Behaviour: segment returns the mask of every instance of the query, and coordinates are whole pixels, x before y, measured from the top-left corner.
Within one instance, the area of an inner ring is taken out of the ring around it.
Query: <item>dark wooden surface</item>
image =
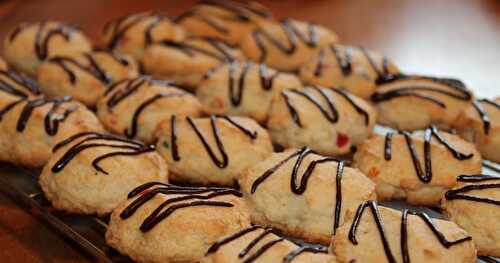
[[[289,1],[263,1],[279,18],[290,17],[307,20],[325,25],[337,32],[344,42],[363,46],[381,51],[395,60],[402,70],[409,72],[457,77],[463,80],[480,96],[494,97],[500,95],[500,1],[494,0],[425,0],[404,1],[398,0],[384,0],[334,1],[328,0]],[[163,12],[172,17],[187,9],[195,1],[185,0],[180,1],[88,0],[26,0],[20,1],[0,0],[0,35],[2,39],[10,29],[21,22],[48,19],[56,19],[80,25],[83,29],[94,41],[98,41],[102,26],[111,18],[139,11],[153,10]],[[90,260],[50,228],[18,207],[6,197],[0,194],[0,262],[86,262]]]

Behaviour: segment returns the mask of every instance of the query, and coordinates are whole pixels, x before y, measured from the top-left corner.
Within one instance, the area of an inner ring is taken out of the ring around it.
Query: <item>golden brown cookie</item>
[[[249,214],[239,192],[229,188],[201,187],[184,187],[153,182],[138,187],[129,193],[129,199],[113,211],[106,234],[106,241],[109,245],[138,262],[162,263],[167,262],[198,262],[213,243],[225,236],[250,226]]]
[[[306,146],[321,154],[328,155],[339,155],[348,153],[353,145],[359,144],[371,134],[376,120],[376,111],[372,106],[363,100],[341,89],[312,86],[302,89],[290,89],[282,91],[281,95],[273,102],[267,125],[273,141],[285,147],[296,148]]]
[[[293,88],[301,88],[302,84],[296,76],[291,74],[279,72],[273,69],[268,68],[265,64],[256,64],[252,62],[240,63],[234,62],[219,65],[207,72],[206,76],[201,82],[197,91],[197,96],[205,107],[206,111],[215,114],[227,114],[251,117],[261,123],[265,123],[268,117],[272,101],[276,99],[283,90]]]
[[[446,193],[442,201],[442,205],[445,212],[451,220],[467,231],[472,237],[477,247],[479,255],[500,257],[500,228],[498,219],[500,218],[500,177],[489,175],[461,175],[457,177],[458,185],[454,188]]]
[[[454,79],[419,76],[396,75],[382,81],[376,91],[371,97],[372,102],[375,104],[378,111],[378,122],[384,125],[403,130],[412,130],[423,129],[431,125],[437,125],[443,129],[450,129],[452,125],[463,110],[471,104],[473,96],[461,81]]]
[[[342,87],[354,94],[362,98],[367,99],[375,92],[378,83],[382,81],[389,76],[399,74],[399,70],[391,60],[380,54],[363,48],[336,44],[331,44],[321,49],[318,56],[301,66],[299,76],[305,83],[313,85],[319,85],[329,87]]]
[[[463,113],[459,115],[457,121],[453,123],[453,127],[457,130],[460,135],[468,141],[474,143],[484,158],[495,162],[500,163],[500,98],[496,98],[495,100],[483,99],[475,100],[472,105],[467,108]]]
[[[217,116],[213,115],[205,118],[197,118],[173,116],[170,120],[161,123],[156,134],[157,144],[157,149],[167,162],[171,173],[170,178],[175,181],[206,185],[210,184],[233,185],[239,176],[244,170],[269,156],[273,150],[271,142],[266,130],[261,127],[252,119],[241,117]]]
[[[270,228],[265,228],[258,226],[251,226],[224,237],[216,242],[209,248],[204,257],[200,262],[203,263],[223,263],[244,262],[267,263],[286,263],[297,262],[320,263],[336,263],[335,257],[327,252],[327,250],[319,247],[307,246],[300,246],[282,237]]]
[[[45,95],[51,98],[59,96],[68,95],[90,107],[94,107],[98,100],[109,86],[113,83],[126,78],[133,78],[138,76],[138,66],[132,57],[113,51],[108,51],[101,50],[83,53],[72,56],[55,56],[45,61],[38,67],[37,74],[38,81]]]
[[[53,153],[42,171],[39,182],[47,198],[55,208],[73,213],[92,214],[104,215],[111,212],[120,203],[126,200],[128,192],[140,185],[151,181],[168,182],[168,169],[163,159],[155,151],[154,146],[108,134],[92,132],[83,132],[71,136],[57,143],[53,149]]]
[[[183,29],[171,21],[165,16],[151,12],[143,12],[121,17],[113,20],[106,24],[103,31],[102,41],[105,46],[110,49],[119,51],[132,56],[139,61],[142,61],[145,48],[152,44],[162,40],[170,40],[179,41],[185,38],[185,33]]]
[[[375,198],[375,186],[369,179],[358,170],[348,167],[337,159],[314,154],[312,150],[305,148],[299,150],[291,149],[281,153],[275,153],[265,160],[254,165],[243,173],[239,179],[239,183],[251,211],[252,222],[282,230],[285,234],[303,239],[309,242],[317,242],[328,245],[337,228],[351,220],[358,205],[363,202]]]
[[[250,1],[244,2],[238,1],[205,0],[197,3],[192,8],[175,19],[176,22],[186,29],[188,34],[205,37],[213,37],[221,39],[233,45],[239,44],[243,38],[247,35],[260,24],[273,21],[271,13],[268,9],[256,2]]]
[[[481,172],[481,155],[472,144],[455,135],[438,131],[435,127],[431,127],[422,132],[411,134],[407,132],[394,133],[390,132],[384,136],[375,135],[361,144],[354,156],[353,166],[358,168],[376,183],[377,197],[382,200],[406,199],[410,204],[429,205],[437,205],[445,191],[452,188],[456,183],[455,177],[459,174],[473,174]]]
[[[11,31],[4,40],[4,56],[8,63],[14,68],[35,77],[37,67],[44,61],[49,58],[55,56],[61,56],[74,55],[83,52],[87,52],[91,50],[91,43],[87,38],[78,28],[56,21],[46,21],[34,23],[25,23],[18,26]]]
[[[207,71],[215,66],[228,61],[241,61],[245,59],[240,51],[224,42],[216,39],[206,38],[189,38],[182,42],[162,41],[153,45],[146,49],[144,57],[144,68],[147,73],[157,78],[173,80],[178,84],[182,85],[191,90],[195,90]]]
[[[346,224],[340,227],[333,239],[330,249],[336,256],[338,261],[342,263],[363,263],[368,262],[372,263],[399,262],[407,263],[415,262],[440,263],[444,262],[469,263],[476,262],[476,251],[474,243],[468,234],[453,222],[437,219],[431,219],[426,213],[405,209],[403,212],[377,205],[376,201],[369,201],[361,204],[358,208],[352,224]]]
[[[165,81],[155,80],[146,76],[142,76],[137,78],[123,80],[111,86],[97,104],[97,115],[105,127],[109,130],[115,133],[124,135],[128,138],[137,138],[143,141],[152,142],[154,132],[159,123],[164,120],[169,120],[171,115],[188,116],[199,116],[201,113],[201,105],[195,97],[185,91],[178,88],[173,84]]]
[[[315,24],[289,19],[287,19],[279,23],[265,24],[254,30],[244,38],[241,43],[241,49],[248,58],[268,65],[276,69],[286,71],[291,71],[298,70],[302,65],[310,60],[318,54],[322,48],[330,44],[338,41],[337,36],[329,30],[321,26]]]
[[[102,127],[95,115],[84,106],[68,97],[58,98],[47,100],[42,97],[25,97],[22,95],[10,96],[7,100],[0,99],[0,141],[0,160],[10,162],[19,165],[31,167],[39,167],[45,164],[51,154],[53,146],[62,139],[77,133],[85,131],[101,131]],[[0,98],[4,96],[0,93]]]

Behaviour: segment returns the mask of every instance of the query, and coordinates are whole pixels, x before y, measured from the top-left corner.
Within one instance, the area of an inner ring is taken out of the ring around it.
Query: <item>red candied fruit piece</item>
[[[347,135],[340,133],[338,133],[337,138],[336,145],[340,148],[341,148],[346,145],[347,145],[349,141],[349,137]]]

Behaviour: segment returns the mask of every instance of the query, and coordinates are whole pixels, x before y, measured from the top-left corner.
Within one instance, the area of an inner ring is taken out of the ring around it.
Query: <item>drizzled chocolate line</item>
[[[301,121],[300,117],[296,108],[292,104],[289,97],[288,93],[292,93],[303,97],[310,102],[319,109],[322,114],[329,122],[333,123],[337,123],[339,119],[339,114],[337,110],[331,97],[327,94],[327,90],[330,90],[340,95],[351,104],[354,108],[359,114],[363,115],[365,121],[365,125],[369,125],[369,114],[350,97],[351,96],[341,89],[333,88],[326,89],[315,86],[311,86],[311,89],[315,90],[326,103],[328,108],[328,109],[323,106],[316,96],[310,94],[300,90],[294,89],[285,90],[281,94],[285,101],[293,120],[299,127],[303,127]]]
[[[140,227],[141,232],[146,232],[150,230],[163,220],[179,209],[195,206],[233,207],[234,204],[224,201],[212,201],[211,199],[219,196],[230,195],[238,197],[242,197],[241,192],[230,188],[208,187],[188,187],[154,182],[142,185],[133,190],[129,193],[128,198],[138,197],[132,202],[121,212],[120,217],[124,220],[130,217],[143,205],[154,198],[157,195],[181,195],[177,197],[168,198],[151,213],[143,222]]]
[[[457,182],[465,182],[478,183],[476,184],[468,184],[462,187],[455,189],[450,190],[445,193],[445,198],[448,200],[465,200],[490,204],[496,205],[500,205],[500,200],[492,200],[494,199],[480,197],[466,194],[469,192],[476,190],[496,189],[500,189],[500,177],[492,175],[461,175],[457,177]],[[483,182],[494,181],[498,179],[498,183],[481,183]]]
[[[217,157],[206,139],[199,128],[198,128],[191,117],[187,116],[186,119],[192,128],[195,132],[197,136],[202,143],[206,151],[214,163],[217,167],[222,169],[227,167],[229,163],[229,158],[225,150],[222,142],[220,137],[219,130],[216,123],[218,119],[222,119],[226,121],[232,125],[237,128],[253,140],[257,138],[257,132],[248,129],[237,123],[228,116],[210,115],[210,122],[213,135],[219,152],[223,160],[221,160]],[[177,137],[176,124],[176,118],[174,114],[171,119],[171,140],[172,146],[171,150],[172,154],[173,161],[180,161],[180,157],[178,153]]]
[[[267,57],[268,49],[267,51],[265,40],[272,45],[281,52],[289,56],[293,54],[297,47],[297,40],[299,40],[307,46],[311,48],[315,48],[318,42],[316,30],[314,25],[310,23],[308,25],[307,32],[307,36],[292,24],[294,23],[290,20],[287,19],[281,22],[280,25],[287,39],[287,44],[283,44],[275,37],[263,29],[257,29],[252,32],[252,35],[255,42],[260,51],[260,57],[257,61],[264,62]]]
[[[46,133],[50,136],[54,136],[58,132],[59,123],[64,122],[70,114],[77,110],[77,106],[71,107],[67,109],[61,114],[55,115],[58,109],[62,104],[72,101],[71,97],[67,96],[66,97],[49,100],[45,100],[44,98],[37,98],[32,100],[22,97],[18,100],[8,104],[0,110],[0,121],[2,120],[4,115],[14,109],[14,107],[23,102],[26,102],[23,108],[20,113],[16,126],[17,132],[23,132],[27,124],[30,119],[35,108],[41,107],[48,104],[52,104],[52,106],[45,116],[44,121],[44,126]]]
[[[54,152],[63,147],[77,140],[81,140],[69,148],[59,160],[55,163],[51,169],[52,173],[57,173],[61,171],[81,152],[87,149],[103,147],[104,148],[112,148],[117,150],[102,155],[96,158],[92,161],[92,165],[96,171],[108,174],[99,164],[102,160],[116,156],[129,156],[138,155],[154,151],[155,149],[153,145],[146,145],[140,142],[125,139],[117,136],[93,132],[83,132],[72,136],[56,144],[53,149]]]
[[[155,80],[148,76],[142,76],[135,78],[122,80],[111,85],[105,93],[104,95],[107,96],[112,93],[107,99],[106,105],[108,106],[108,111],[115,107],[121,102],[138,91],[140,87],[145,86],[143,87],[154,85],[166,87],[175,86],[174,84],[167,81]]]
[[[39,60],[45,60],[48,55],[48,45],[51,39],[56,36],[60,36],[69,42],[74,32],[79,30],[78,28],[62,24],[57,24],[57,26],[48,30],[44,35],[43,32],[47,25],[46,21],[34,24],[23,24],[17,27],[12,33],[9,38],[11,43],[22,31],[31,26],[38,26],[38,28],[35,37],[35,51],[37,56]]]
[[[128,138],[133,138],[136,136],[138,128],[138,120],[142,112],[149,106],[155,102],[163,98],[179,97],[187,95],[187,93],[178,91],[180,92],[162,93],[157,94],[141,103],[134,112],[131,123],[130,128],[126,128],[124,132],[124,135]]]
[[[420,91],[425,91],[438,93],[458,100],[468,101],[472,98],[472,94],[470,92],[461,81],[454,79],[419,76],[404,75],[400,74],[392,75],[389,74],[389,76],[382,80],[377,84],[388,84],[400,81],[415,80],[417,81],[422,80],[432,81],[436,83],[440,84],[454,91],[445,90],[440,88],[431,87],[425,84],[407,85],[386,91],[377,91],[371,96],[371,100],[376,103],[380,103],[401,97],[413,97],[428,101],[442,108],[446,108],[446,104],[434,96],[425,94],[417,93]]]
[[[411,211],[406,209],[402,212],[401,233],[400,244],[402,252],[403,262],[408,263],[410,262],[408,247],[408,233],[407,229],[408,221],[408,214],[414,215],[419,217],[423,220],[433,233],[434,235],[445,248],[449,248],[453,246],[473,239],[469,236],[468,236],[452,241],[448,241],[442,232],[438,230],[436,225],[432,221],[432,220],[426,213],[422,212]],[[390,263],[397,263],[388,241],[387,235],[382,218],[379,211],[377,202],[372,200],[371,201],[367,201],[360,205],[357,210],[349,231],[348,237],[351,243],[358,246],[358,242],[356,236],[357,229],[361,221],[363,215],[366,208],[369,207],[378,229],[378,230],[384,249],[387,258]]]
[[[354,47],[350,46],[345,46],[346,51],[342,54],[339,48],[336,44],[332,44],[328,47],[334,56],[338,66],[343,76],[349,76],[352,72],[352,65],[353,51]],[[376,75],[375,83],[378,84],[395,77],[389,72],[389,63],[388,58],[384,56],[382,59],[382,69],[378,66],[371,54],[364,48],[356,48],[356,50],[360,50],[363,55]],[[327,49],[325,48],[320,51],[320,52],[314,73],[314,76],[319,77],[323,74],[323,66],[325,62]]]
[[[500,263],[500,259],[494,257],[488,256],[480,256],[477,258],[487,263]]]
[[[217,7],[233,13],[233,16],[219,16],[216,18],[223,20],[234,22],[234,21],[238,22],[247,23],[251,21],[251,16],[255,15],[259,16],[263,18],[267,18],[271,16],[267,11],[262,8],[260,9],[249,4],[221,1],[201,1],[197,4],[202,5],[209,5]],[[176,17],[173,22],[179,23],[183,20],[190,17],[197,19],[203,22],[218,32],[224,34],[228,34],[230,30],[223,25],[224,24],[219,23],[211,17],[198,12],[195,10],[190,10]]]
[[[309,179],[318,164],[329,162],[334,162],[338,163],[336,177],[335,181],[336,185],[336,192],[334,214],[333,232],[335,232],[339,225],[342,201],[342,189],[341,184],[344,168],[344,164],[341,160],[331,157],[323,157],[320,159],[311,161],[308,165],[305,171],[301,176],[300,185],[297,185],[298,172],[306,156],[315,153],[310,149],[305,147],[295,152],[294,152],[286,158],[267,170],[253,182],[251,189],[251,194],[254,194],[259,186],[279,169],[293,158],[297,157],[291,173],[291,177],[290,188],[293,193],[299,195],[303,194],[306,190]]]
[[[499,110],[500,110],[500,104],[494,101],[486,99],[479,99],[481,100],[477,100],[473,101],[473,105],[476,110],[478,113],[483,123],[483,126],[484,132],[487,136],[489,133],[490,128],[491,124],[490,121],[488,114],[484,108],[481,104],[482,103],[486,103],[495,107]]]
[[[68,65],[70,64],[91,75],[95,78],[104,83],[108,85],[111,81],[110,77],[104,71],[95,60],[91,54],[84,54],[89,64],[88,66],[83,64],[71,57],[57,56],[49,59],[49,61],[56,64],[63,69],[68,76],[70,83],[74,85],[77,81],[76,74]]]
[[[233,62],[228,65],[228,88],[229,98],[233,106],[239,106],[242,102],[244,90],[246,86],[245,82],[246,76],[254,64],[250,62],[245,63],[241,71],[236,78],[235,72],[239,66],[239,63]],[[274,72],[270,74],[267,66],[263,64],[259,64],[259,77],[262,90],[268,91],[272,89],[274,80],[279,74],[279,72]],[[207,78],[222,67],[216,67],[209,71],[205,78]]]
[[[325,249],[309,246],[300,246],[300,247],[292,251],[286,256],[284,257],[283,262],[284,263],[289,263],[291,262],[297,257],[303,253],[307,252],[315,254],[319,253],[326,254],[329,252]]]
[[[170,48],[174,48],[182,52],[188,56],[193,57],[197,54],[199,54],[207,56],[222,62],[230,62],[236,59],[231,53],[232,52],[231,48],[228,44],[223,41],[219,39],[204,37],[206,38],[191,38],[194,39],[202,40],[210,45],[210,48],[200,47],[191,44],[178,42],[167,40],[163,40],[157,43]]]
[[[0,91],[4,92],[17,97],[22,98],[27,98],[30,94],[35,95],[40,95],[41,91],[35,81],[23,75],[20,75],[10,70],[5,71],[0,69]],[[16,84],[13,85],[5,80],[7,80]],[[19,87],[23,88],[24,90],[19,89]]]
[[[152,32],[161,22],[168,19],[164,16],[160,15],[149,12],[145,13],[135,14],[127,16],[124,16],[115,20],[108,24],[104,28],[104,32],[111,30],[111,39],[108,44],[108,49],[113,49],[117,46],[119,42],[126,34],[130,30],[135,26],[149,19],[153,19],[144,30],[144,45],[146,46],[151,44],[154,42]]]
[[[264,228],[260,226],[251,226],[222,239],[216,242],[207,250],[206,255],[212,254],[218,251],[218,249],[224,245],[236,240],[245,235],[254,232],[258,230],[263,230],[261,234],[260,234],[247,244],[247,246],[240,251],[238,255],[238,259],[243,259],[250,251],[254,247],[265,237],[270,234],[278,235],[278,238],[272,240],[265,243],[253,254],[247,257],[243,262],[250,263],[254,261],[270,248],[276,244],[285,240],[286,239],[282,238],[270,228]],[[328,252],[321,249],[309,246],[302,246],[293,250],[283,258],[283,263],[288,263],[292,262],[295,258],[301,254],[306,252],[315,253],[326,253]]]
[[[458,151],[441,136],[441,135],[435,126],[431,126],[425,130],[424,137],[424,166],[425,172],[422,168],[417,152],[416,147],[413,141],[412,136],[409,132],[403,131],[398,132],[404,136],[417,176],[420,180],[425,183],[431,182],[432,178],[432,169],[431,146],[431,140],[434,136],[440,144],[446,147],[447,150],[452,154],[454,158],[461,161],[469,159],[473,157],[473,154],[465,154]],[[386,134],[384,148],[384,157],[387,161],[391,160],[392,156],[392,138],[393,134],[390,132]]]

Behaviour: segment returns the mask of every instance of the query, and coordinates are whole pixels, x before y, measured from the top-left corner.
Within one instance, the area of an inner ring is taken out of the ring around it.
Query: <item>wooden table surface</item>
[[[307,20],[325,25],[338,33],[344,43],[360,45],[380,51],[393,58],[403,71],[417,73],[456,77],[462,79],[480,96],[491,97],[500,95],[500,1],[494,0],[433,0],[421,1],[381,0],[335,1],[327,0],[289,1],[263,1],[279,18],[290,17]],[[80,25],[83,29],[94,41],[98,41],[102,26],[111,18],[139,11],[155,10],[163,12],[172,17],[187,9],[194,1],[108,0],[2,0],[0,4],[0,35],[2,39],[10,29],[21,22],[48,19],[56,19]],[[87,262],[92,260],[46,225],[16,206],[12,201],[0,193],[0,262]]]

